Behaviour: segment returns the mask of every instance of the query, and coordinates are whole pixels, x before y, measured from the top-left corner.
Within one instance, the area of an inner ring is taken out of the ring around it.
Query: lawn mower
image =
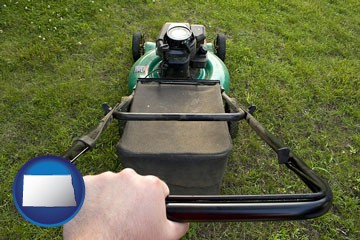
[[[97,127],[75,141],[63,156],[73,162],[81,155],[94,147],[101,134],[114,118],[120,121],[121,137],[116,147],[120,159],[124,167],[128,167],[143,175],[156,175],[168,184],[171,194],[166,200],[167,217],[176,221],[249,221],[305,219],[321,216],[331,208],[332,193],[327,183],[319,177],[287,147],[277,138],[266,130],[253,116],[255,107],[245,108],[239,105],[234,98],[228,96],[230,81],[229,72],[224,63],[226,55],[226,37],[222,34],[217,35],[214,43],[207,43],[205,26],[185,23],[165,23],[156,42],[146,42],[142,33],[134,33],[132,40],[132,54],[135,62],[130,71],[128,82],[129,95],[125,97],[113,108],[103,103],[105,115]],[[285,165],[309,187],[311,193],[251,195],[218,195],[227,162],[232,146],[232,138],[236,137],[239,120],[245,120],[260,138],[276,153],[279,164]]]

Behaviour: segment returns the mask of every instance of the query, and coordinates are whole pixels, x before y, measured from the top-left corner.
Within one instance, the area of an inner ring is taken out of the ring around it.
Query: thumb
[[[189,223],[181,223],[168,220],[168,239],[179,239],[183,236],[185,235],[189,228]]]

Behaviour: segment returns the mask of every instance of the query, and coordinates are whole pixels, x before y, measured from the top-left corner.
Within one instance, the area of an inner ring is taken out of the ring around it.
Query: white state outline
[[[23,182],[23,198],[22,207],[72,207],[77,206],[75,198],[74,188],[72,184],[72,179],[71,175],[24,175]]]

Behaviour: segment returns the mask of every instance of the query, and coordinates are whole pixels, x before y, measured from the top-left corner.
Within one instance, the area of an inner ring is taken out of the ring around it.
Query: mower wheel
[[[145,43],[143,34],[140,32],[136,32],[133,34],[132,41],[132,53],[134,61],[137,61],[144,53],[144,43]]]
[[[226,36],[223,34],[218,34],[214,42],[215,52],[216,55],[224,62],[225,62],[226,50]]]

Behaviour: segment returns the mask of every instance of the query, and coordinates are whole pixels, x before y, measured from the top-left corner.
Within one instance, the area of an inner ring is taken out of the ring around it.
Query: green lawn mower
[[[332,193],[327,183],[319,177],[287,147],[278,139],[266,130],[253,116],[254,107],[246,108],[239,106],[234,98],[228,97],[230,76],[224,63],[226,54],[226,37],[219,33],[213,43],[208,43],[204,26],[185,23],[165,23],[156,42],[145,42],[142,33],[134,33],[132,41],[132,54],[135,62],[130,71],[128,86],[130,95],[122,98],[121,102],[112,108],[103,103],[105,115],[96,128],[74,142],[73,146],[63,156],[73,162],[82,154],[94,147],[102,132],[114,118],[120,121],[121,138],[116,147],[120,159],[124,167],[129,167],[143,175],[156,175],[165,181],[169,186],[171,194],[166,200],[167,217],[176,221],[248,221],[306,219],[320,216],[328,211],[331,206]],[[236,136],[239,120],[245,120],[260,138],[268,144],[277,154],[278,162],[293,171],[310,189],[309,193],[253,195],[218,195],[229,155],[232,147],[232,138]]]

